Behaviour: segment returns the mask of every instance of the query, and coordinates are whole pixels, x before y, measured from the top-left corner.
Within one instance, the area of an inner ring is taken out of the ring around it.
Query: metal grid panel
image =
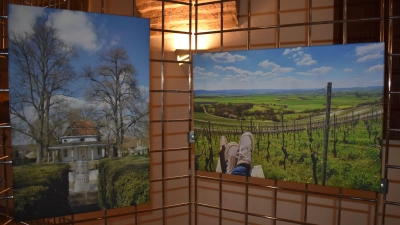
[[[40,220],[19,222],[22,224],[26,223],[31,224],[118,224],[122,220],[127,221],[131,224],[139,224],[138,221],[142,224],[167,224],[175,220],[170,218],[172,218],[179,214],[178,219],[187,219],[188,225],[191,220],[191,206],[190,201],[191,191],[190,187],[191,183],[189,167],[191,167],[190,155],[191,149],[186,141],[186,147],[176,146],[171,147],[166,144],[166,139],[174,134],[167,130],[173,126],[183,127],[185,132],[184,137],[186,137],[187,130],[191,130],[190,115],[190,105],[191,85],[189,80],[185,90],[173,90],[165,88],[165,68],[167,63],[178,64],[178,60],[170,60],[164,56],[164,37],[165,33],[175,33],[175,31],[168,31],[164,29],[164,16],[162,29],[151,29],[152,32],[160,32],[162,37],[161,40],[161,58],[157,59],[149,59],[152,67],[159,66],[160,74],[160,88],[151,88],[150,95],[155,96],[159,100],[150,104],[159,105],[154,107],[160,112],[157,117],[153,116],[150,121],[154,138],[152,138],[151,161],[152,166],[151,171],[151,201],[156,203],[148,205],[142,205],[120,209],[116,209],[106,210],[99,212],[70,215],[58,218],[51,218]],[[83,10],[88,9],[88,1],[47,1],[13,1],[12,4],[23,4],[44,7],[48,7],[68,9]],[[171,119],[166,116],[166,98],[172,94],[178,94],[180,99],[185,99],[187,106],[188,106],[185,118],[177,118]],[[7,181],[6,185],[2,189],[1,194],[7,194],[1,200],[6,203],[2,208],[3,210],[1,224],[11,222],[12,214],[12,208],[11,204],[12,194],[9,188],[12,181],[9,176],[2,175]],[[3,166],[2,171],[12,172],[10,157],[11,152],[9,134],[3,141],[2,147],[8,151],[1,154],[8,157],[1,157],[2,162],[8,164]],[[181,162],[179,173],[170,172],[172,167],[167,164],[172,164],[174,159],[179,155],[182,159],[182,152],[184,156],[183,166]],[[179,202],[170,197],[175,193],[174,188],[184,193],[186,197],[178,198]],[[7,14],[7,5],[8,1],[2,1],[2,16]],[[104,13],[105,9],[106,1],[100,0],[100,13]],[[10,128],[9,121],[0,128],[4,133]],[[5,36],[6,22],[6,16],[5,16],[2,24],[3,34]],[[187,5],[188,9],[192,6],[187,3],[181,2],[175,2],[175,4]],[[6,38],[4,37],[5,44],[1,48],[6,51]],[[132,8],[133,16],[137,13],[135,7]],[[164,15],[164,2],[162,2],[162,14]],[[8,94],[8,89],[0,90]],[[134,6],[135,1],[131,1]],[[191,36],[186,31],[186,35]],[[186,213],[182,215],[182,211]]]
[[[343,16],[341,20],[323,21],[313,22],[312,0],[308,0],[308,21],[303,23],[281,24],[281,0],[277,0],[276,17],[277,24],[264,27],[251,26],[252,13],[251,8],[252,0],[242,1],[247,3],[247,27],[230,30],[225,30],[222,25],[220,30],[211,32],[198,32],[197,27],[198,22],[197,13],[198,8],[204,5],[215,3],[221,4],[221,16],[223,11],[223,0],[219,0],[201,3],[197,0],[179,1],[160,0],[162,4],[162,29],[151,29],[161,34],[161,57],[150,58],[151,65],[159,67],[159,88],[151,88],[151,96],[156,95],[159,100],[159,118],[152,117],[151,124],[155,133],[152,142],[157,142],[151,152],[153,158],[157,158],[157,162],[152,161],[152,169],[157,168],[157,174],[152,176],[152,197],[160,197],[161,201],[157,204],[148,206],[129,207],[125,209],[109,210],[86,214],[80,214],[28,222],[32,224],[117,224],[122,220],[128,220],[130,224],[174,224],[174,217],[181,218],[178,214],[186,214],[187,222],[179,221],[180,223],[195,224],[203,224],[202,216],[213,217],[216,224],[226,224],[226,217],[231,217],[231,222],[240,221],[241,224],[258,224],[260,220],[262,224],[309,224],[312,219],[314,210],[312,206],[315,199],[332,200],[337,202],[335,224],[347,224],[342,219],[344,213],[348,213],[345,205],[351,202],[365,202],[372,205],[373,219],[373,224],[389,224],[387,216],[388,207],[395,207],[398,213],[400,202],[388,200],[386,195],[340,189],[320,188],[313,185],[299,185],[278,181],[267,180],[263,181],[251,178],[234,178],[228,175],[198,172],[190,173],[193,168],[192,146],[180,147],[170,147],[166,143],[173,138],[167,130],[169,126],[178,126],[187,131],[192,130],[193,126],[191,105],[192,101],[192,72],[188,76],[187,90],[166,88],[166,83],[169,78],[166,72],[167,63],[178,64],[179,62],[168,58],[165,49],[165,35],[172,33],[180,33],[188,36],[190,47],[193,40],[195,44],[195,49],[189,49],[189,53],[197,50],[199,36],[209,34],[217,34],[220,38],[218,51],[225,51],[224,36],[231,32],[243,31],[247,33],[246,46],[241,50],[252,49],[251,32],[257,30],[273,30],[275,34],[274,47],[281,47],[282,33],[282,28],[299,27],[305,27],[307,31],[307,46],[313,45],[312,39],[313,35],[312,27],[316,25],[331,24],[342,24],[342,44],[347,43],[348,35],[348,24],[353,22],[380,21],[380,39],[388,43],[386,58],[388,82],[387,101],[387,116],[386,137],[400,129],[391,127],[391,108],[398,102],[392,102],[393,96],[400,94],[391,85],[393,78],[393,61],[398,62],[400,52],[393,52],[393,39],[394,25],[400,19],[398,15],[393,14],[394,0],[381,1],[380,16],[375,18],[347,19],[347,0],[343,0]],[[9,223],[12,213],[10,163],[10,126],[8,122],[1,125],[2,135],[1,168],[1,177],[6,180],[1,185],[1,223]],[[187,5],[190,13],[189,20],[189,32],[179,32],[164,29],[164,2]],[[281,199],[284,194],[298,194],[304,198],[297,205],[302,208],[301,218],[287,218],[282,216]],[[187,103],[187,117],[170,119],[166,114],[170,106],[167,99],[169,94],[176,94],[175,97],[186,99]],[[232,184],[240,191],[239,195],[243,200],[243,207],[232,208],[226,205],[223,191]],[[185,165],[181,166],[186,173],[170,176],[167,170],[169,158],[174,158],[183,152],[186,156]],[[269,196],[268,202],[270,206],[269,212],[263,213],[254,213],[254,203],[255,199],[252,194],[258,191]],[[171,202],[170,185],[176,186],[176,181],[188,185],[181,190],[187,190],[187,201]],[[29,1],[35,5],[70,9],[71,2],[80,6],[82,10],[87,1],[68,1],[65,7],[63,1]],[[400,169],[398,164],[389,164],[389,141],[387,138],[385,150],[383,178],[387,178],[390,171]],[[2,17],[2,49],[4,53],[7,46],[5,35],[5,27],[6,19]],[[2,16],[6,16],[6,5],[8,1],[2,0]],[[194,29],[191,25],[192,8],[195,14]],[[101,0],[101,14],[105,11],[105,0]],[[192,57],[186,63],[191,71]],[[8,88],[2,88],[1,93],[8,93]],[[190,32],[195,32],[195,39],[191,38]],[[204,190],[203,186],[215,188]],[[211,201],[210,196],[217,197]],[[132,11],[135,17],[135,7]]]
[[[368,224],[385,224],[385,220],[388,215],[385,210],[387,204],[400,206],[399,202],[391,202],[386,200],[386,194],[368,193],[360,191],[352,192],[339,188],[330,193],[325,192],[328,188],[311,185],[301,185],[287,184],[283,182],[275,181],[267,185],[260,184],[259,180],[250,181],[246,178],[232,181],[233,177],[221,174],[218,176],[204,172],[198,171],[195,176],[195,182],[196,194],[194,202],[196,219],[195,224],[203,224],[202,222],[208,220],[196,213],[204,208],[213,209],[219,211],[218,216],[219,224],[224,224],[227,220],[233,223],[236,221],[227,219],[227,216],[222,215],[227,212],[244,215],[243,221],[248,225],[249,217],[257,217],[265,219],[261,224],[313,224],[311,219],[314,215],[308,213],[310,205],[309,200],[309,196],[315,196],[323,198],[331,198],[337,201],[335,224],[345,224],[349,222],[343,219],[344,210],[343,205],[352,202],[364,202],[373,206],[372,215],[372,221]],[[281,0],[277,2],[276,15],[276,24],[270,26],[258,27],[250,27],[251,15],[251,0],[247,0],[247,17],[248,27],[237,30],[248,30],[246,50],[250,49],[250,31],[254,30],[275,29],[276,38],[275,47],[281,47],[282,29],[289,27],[306,27],[307,31],[307,46],[312,46],[312,26],[323,24],[342,24],[342,44],[348,44],[348,25],[352,23],[375,21],[379,22],[380,28],[379,41],[384,41],[388,42],[388,48],[386,52],[387,58],[386,63],[388,67],[385,73],[387,77],[388,92],[387,117],[391,119],[390,112],[394,104],[390,100],[391,95],[399,94],[399,92],[392,92],[390,87],[392,79],[392,57],[394,56],[391,48],[393,41],[393,20],[398,18],[393,15],[393,1],[380,1],[379,16],[375,17],[348,19],[348,5],[347,0],[343,0],[343,12],[342,19],[338,20],[324,21],[313,22],[312,0],[308,0],[308,22],[300,23],[281,24]],[[301,193],[305,199],[301,203],[302,210],[301,214],[301,218],[291,219],[278,215],[280,200],[278,200],[278,196],[281,191],[292,193]],[[249,188],[254,187],[261,187],[273,193],[271,198],[272,210],[268,213],[256,214],[249,211]],[[238,184],[244,187],[244,195],[245,199],[239,202],[245,206],[240,210],[233,209],[229,206],[223,206],[224,186],[229,183],[233,183]],[[208,203],[205,199],[198,200],[198,196],[207,191],[202,187],[204,179],[210,184],[219,183],[219,186],[213,191],[218,191],[219,201],[217,204]],[[398,165],[388,165],[390,142],[387,137],[385,147],[385,161],[383,167],[383,178],[387,179],[388,169],[400,169]],[[199,35],[213,33],[217,33],[221,36],[219,50],[224,50],[223,35],[234,30],[225,31],[222,27],[221,30],[213,32],[195,32]],[[400,130],[391,128],[391,121],[388,118],[385,131],[388,138],[391,132],[397,132]],[[385,26],[389,26],[388,33],[385,34]],[[221,3],[221,11],[223,1],[216,1]],[[195,6],[202,5],[197,3]]]

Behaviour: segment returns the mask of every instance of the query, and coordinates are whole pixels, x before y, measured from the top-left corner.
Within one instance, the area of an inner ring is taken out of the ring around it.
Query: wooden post
[[[322,180],[322,185],[325,185],[326,175],[326,169],[327,159],[328,147],[329,141],[328,143],[329,137],[330,117],[331,96],[332,84],[331,82],[328,82],[327,86],[326,105],[326,115],[325,126],[324,145],[323,163]]]

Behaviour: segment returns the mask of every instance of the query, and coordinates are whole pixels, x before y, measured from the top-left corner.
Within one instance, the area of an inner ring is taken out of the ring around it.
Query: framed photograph
[[[355,44],[271,49],[195,54],[193,58],[194,84],[195,158],[196,169],[200,170],[296,182],[333,186],[379,192],[381,175],[384,68],[384,43]]]
[[[13,190],[16,221],[21,221],[61,216],[98,210],[115,208],[150,203],[149,142],[149,20],[138,18],[16,5],[9,5],[8,29],[9,46],[10,108],[12,135],[13,171]]]

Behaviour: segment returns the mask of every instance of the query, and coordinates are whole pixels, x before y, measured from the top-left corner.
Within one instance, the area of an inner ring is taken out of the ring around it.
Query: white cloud
[[[45,15],[44,8],[38,7],[34,7],[15,5],[11,4],[10,6],[10,10],[8,20],[8,28],[10,32],[11,33],[26,32],[31,33],[32,31],[31,25],[35,22],[36,18]]]
[[[383,55],[379,53],[374,53],[376,54],[369,54],[362,57],[357,60],[357,62],[364,62],[369,61],[375,59],[382,58],[383,56]]]
[[[325,74],[333,69],[334,68],[330,67],[322,66],[324,67],[316,68],[312,69],[311,72],[312,72],[323,75],[324,74]]]
[[[361,46],[357,46],[356,49],[356,54],[360,56],[369,54],[383,51],[383,47],[384,47],[383,43],[376,43],[374,44],[370,44]]]
[[[239,74],[249,75],[253,75],[254,73],[250,71],[241,69],[236,67],[230,66],[222,68],[223,71],[229,71]]]
[[[222,81],[225,81],[223,82],[228,81],[234,81],[235,80],[235,76],[232,75],[229,75],[225,76],[223,79],[222,77]]]
[[[278,74],[284,73],[288,73],[294,70],[294,68],[288,67],[283,67],[285,68],[279,67],[277,67],[273,69],[272,72],[275,73],[280,73]]]
[[[85,108],[83,107],[92,106],[92,107],[96,106],[95,104],[88,102],[84,100],[73,97],[67,96],[60,94],[58,94],[51,97],[51,102],[54,108],[55,107],[60,107],[60,104],[67,109],[73,108],[74,109]],[[22,112],[30,123],[34,122],[38,117],[36,111],[33,106],[29,105],[24,107],[21,112]],[[19,119],[15,117],[14,122],[18,121]],[[57,104],[55,103],[58,102]]]
[[[112,46],[117,45],[120,40],[120,37],[118,36],[114,36],[111,41],[110,46]]]
[[[217,62],[224,63],[232,63],[238,61],[242,61],[246,59],[246,56],[241,55],[237,54],[231,54],[227,52],[222,52],[224,53],[206,53],[202,54],[202,57],[205,58],[209,58]]]
[[[77,109],[77,108],[81,108],[89,105],[96,106],[91,103],[84,100],[73,97],[62,95],[55,95],[52,97],[52,101],[64,102],[68,104],[69,106],[69,107]]]
[[[268,61],[270,60],[266,60],[264,61],[259,63],[258,65],[268,69],[272,69],[271,72],[275,74],[289,73],[290,72],[294,70],[294,68],[288,67],[282,67],[279,65],[273,62]]]
[[[364,72],[369,73],[377,71],[382,71],[382,73],[384,69],[384,65],[383,64],[380,64],[373,66],[365,70],[364,71]]]
[[[273,68],[271,69],[278,67],[279,67],[279,65],[275,63],[268,61],[270,60],[266,60],[262,62],[257,65],[267,68]]]
[[[251,87],[252,80],[254,80],[250,77],[245,75],[237,74],[239,75],[228,75],[224,77],[221,81],[226,84],[230,84],[231,89],[235,89],[238,88],[238,89],[246,87],[248,88]]]
[[[374,44],[369,44],[361,46],[357,46],[355,50],[356,51],[356,55],[361,57],[356,61],[359,62],[364,62],[369,61],[375,59],[382,58],[383,56],[384,44],[382,43],[376,43]]]
[[[147,101],[149,99],[149,95],[150,89],[148,86],[138,86],[138,89],[142,91],[143,91],[143,93],[145,94]]]
[[[352,72],[353,70],[354,69],[346,68],[342,71],[347,72]]]
[[[292,52],[296,52],[301,50],[303,48],[300,47],[296,47],[298,48],[286,49],[283,54],[284,55],[286,55]]]
[[[253,72],[254,71],[243,70],[243,69],[232,66],[223,67],[219,66],[214,66],[214,68],[222,70],[225,72],[233,72],[237,74],[246,75],[255,76],[260,75],[260,76],[265,74],[261,71],[259,71]]]
[[[311,55],[309,54],[304,54],[303,53],[302,58],[299,59],[296,64],[299,65],[308,65],[306,66],[312,65],[318,63],[314,60],[313,60]]]
[[[271,71],[267,72],[259,71],[260,70],[256,71],[243,70],[243,69],[232,66],[223,67],[217,66],[213,67],[215,68],[223,70],[225,72],[231,72],[237,75],[253,76],[266,77],[271,77],[279,75],[279,74],[291,72],[294,69],[292,68],[281,68],[280,66],[275,64],[276,65]]]
[[[61,11],[49,14],[49,22],[51,22],[54,28],[56,28],[60,36],[60,38],[66,42],[82,48],[87,51],[96,51],[100,49],[102,45],[98,39],[98,37],[95,32],[95,27],[91,20],[85,13],[76,11]]]
[[[201,67],[197,66],[193,69],[194,73],[198,72],[202,72],[206,70],[205,69]]]
[[[206,79],[210,79],[216,77],[220,76],[219,75],[212,72],[206,72],[205,69],[198,66],[196,66],[193,70],[194,75],[194,79],[201,80]]]
[[[290,53],[290,49],[286,49],[283,54],[284,55],[286,55]]]
[[[296,62],[296,65],[301,66],[305,65],[308,66],[313,65],[317,63],[317,61],[312,59],[312,56],[309,54],[305,54],[300,47],[298,48],[292,49],[288,51],[289,52],[297,51],[293,54],[291,58],[293,58],[294,62]],[[285,49],[285,52],[287,52],[287,51]]]
[[[333,69],[332,67],[327,67],[323,66],[325,67],[315,68],[308,72],[297,72],[297,74],[308,76],[320,76],[324,75]]]

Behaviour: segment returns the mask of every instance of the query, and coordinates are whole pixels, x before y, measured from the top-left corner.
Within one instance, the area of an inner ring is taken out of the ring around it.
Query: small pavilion
[[[49,147],[49,156],[51,153],[53,162],[58,155],[62,162],[89,161],[98,160],[102,158],[108,157],[112,154],[115,143],[105,142],[101,142],[101,135],[98,129],[93,122],[89,121],[76,121],[69,126],[63,136],[59,140],[59,144]]]

